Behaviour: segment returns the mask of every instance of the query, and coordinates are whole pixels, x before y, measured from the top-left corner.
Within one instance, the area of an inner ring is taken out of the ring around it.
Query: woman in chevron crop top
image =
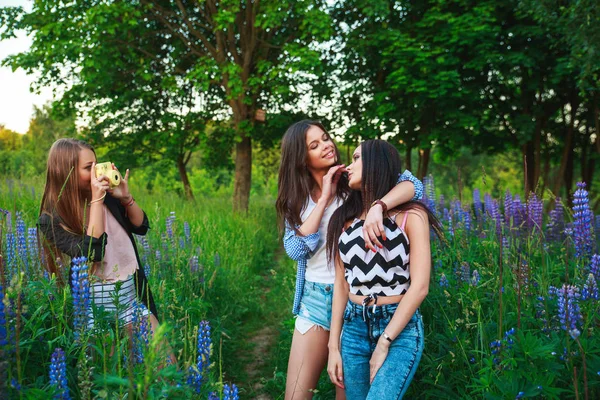
[[[336,266],[329,347],[328,373],[333,384],[344,389],[348,400],[380,399],[398,399],[403,397],[413,377],[420,360],[424,348],[423,325],[418,308],[428,293],[431,263],[430,240],[430,226],[439,235],[439,223],[433,214],[420,202],[410,201],[388,211],[383,223],[386,240],[382,241],[383,247],[372,250],[365,245],[362,228],[369,206],[373,201],[389,191],[401,167],[400,157],[395,147],[383,140],[370,140],[362,143],[354,152],[351,165],[347,168],[351,192],[343,203],[332,215],[327,232],[327,256]]]
[[[335,266],[328,262],[325,249],[326,235],[330,217],[350,191],[344,165],[341,165],[338,148],[323,125],[316,121],[305,120],[296,123],[289,127],[282,140],[277,200],[276,205],[281,228],[285,230],[283,241],[287,254],[298,263],[293,313],[297,316],[290,351],[287,373],[285,400],[298,399],[311,399],[328,358],[328,346],[335,274]],[[420,199],[422,192],[422,183],[406,170],[401,176],[396,176],[396,184],[380,197],[376,205],[371,208],[363,228],[368,247],[382,246],[379,240],[383,226],[383,206],[393,206],[409,201],[413,196]],[[336,399],[344,399],[344,389],[336,388]]]

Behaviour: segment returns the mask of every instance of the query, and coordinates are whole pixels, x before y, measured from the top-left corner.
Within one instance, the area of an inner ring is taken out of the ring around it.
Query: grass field
[[[1,214],[3,275],[0,320],[0,398],[179,398],[236,397],[223,389],[225,384],[236,384],[241,398],[283,399],[287,361],[293,326],[291,312],[295,267],[282,250],[277,229],[273,198],[253,196],[248,216],[231,215],[230,198],[200,198],[193,204],[169,195],[136,193],[136,199],[149,215],[152,231],[138,245],[164,326],[146,344],[141,323],[131,339],[110,323],[93,332],[76,328],[77,300],[68,288],[62,288],[42,273],[33,229],[39,211],[40,183],[0,182],[0,207],[11,214]],[[592,399],[600,397],[600,350],[597,332],[600,320],[596,281],[600,278],[600,258],[591,256],[597,247],[592,220],[582,224],[578,212],[573,225],[570,210],[542,212],[547,203],[532,197],[527,203],[508,194],[501,202],[488,197],[483,205],[477,195],[473,203],[445,202],[432,194],[431,181],[428,202],[445,225],[445,240],[433,243],[433,277],[429,294],[422,307],[426,333],[426,350],[407,398],[449,399],[568,398]],[[324,373],[314,398],[332,399],[333,389]],[[210,361],[201,355],[207,350],[207,336],[197,337],[200,321],[210,322]],[[177,366],[165,362],[165,339],[176,355]],[[56,348],[64,350],[64,365]]]

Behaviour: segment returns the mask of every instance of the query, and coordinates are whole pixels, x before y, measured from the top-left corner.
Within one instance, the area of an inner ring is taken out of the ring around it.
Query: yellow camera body
[[[96,177],[103,175],[108,177],[110,186],[112,188],[117,187],[121,181],[121,177],[118,171],[112,169],[112,162],[105,162],[103,163],[99,163],[95,165],[96,173]]]

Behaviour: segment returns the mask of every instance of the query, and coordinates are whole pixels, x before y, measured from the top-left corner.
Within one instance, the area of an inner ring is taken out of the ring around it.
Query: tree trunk
[[[427,149],[423,149],[419,150],[419,163],[418,167],[417,176],[421,181],[425,177],[427,173],[430,156],[431,150],[431,148],[425,148]]]
[[[564,174],[564,178],[566,193],[566,197],[571,204],[572,198],[573,179],[574,169],[574,149],[572,145],[568,150],[568,157],[566,162],[566,166]]]
[[[412,156],[412,150],[411,146],[407,145],[406,147],[405,160],[405,169],[406,169],[412,172],[412,159],[411,154]]]
[[[569,158],[572,158],[573,147],[573,140],[575,128],[575,119],[578,106],[578,102],[573,102],[572,100],[571,105],[570,120],[566,132],[566,136],[559,168],[553,190],[554,195],[559,196],[559,192],[564,179],[568,175],[567,170],[567,165],[569,161]],[[564,183],[567,188],[567,195],[570,191],[571,185],[566,182]],[[572,170],[570,174],[572,180]],[[565,119],[563,112],[563,120]]]
[[[528,198],[530,193],[534,191],[537,184],[535,173],[536,170],[535,165],[535,154],[533,142],[529,141],[523,145],[522,152],[523,152],[524,162],[525,189],[525,197]]]
[[[179,156],[177,160],[177,166],[184,188],[185,195],[186,199],[190,200],[194,200],[194,197],[189,180],[186,168],[186,164],[183,159],[183,156]]]
[[[235,179],[234,184],[233,207],[234,212],[242,212],[247,213],[249,204],[249,199],[251,184],[252,152],[251,139],[246,132],[242,132],[242,136],[241,141],[237,142],[236,146],[235,163]]]

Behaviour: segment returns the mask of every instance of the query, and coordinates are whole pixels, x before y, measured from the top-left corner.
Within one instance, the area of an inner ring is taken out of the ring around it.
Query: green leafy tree
[[[330,38],[331,22],[322,1],[238,1],[141,1],[132,3],[113,1],[100,3],[53,0],[34,3],[31,13],[19,8],[2,8],[2,21],[6,28],[3,37],[10,37],[21,28],[33,35],[33,45],[29,51],[9,58],[4,62],[29,71],[41,71],[40,85],[68,85],[63,104],[85,110],[95,138],[100,142],[109,133],[118,137],[109,139],[140,157],[168,157],[176,161],[185,184],[185,164],[199,144],[208,117],[231,118],[236,135],[235,160],[234,210],[247,210],[250,191],[252,148],[256,110],[296,103],[299,95],[306,93],[321,74],[321,52],[313,43]]]

